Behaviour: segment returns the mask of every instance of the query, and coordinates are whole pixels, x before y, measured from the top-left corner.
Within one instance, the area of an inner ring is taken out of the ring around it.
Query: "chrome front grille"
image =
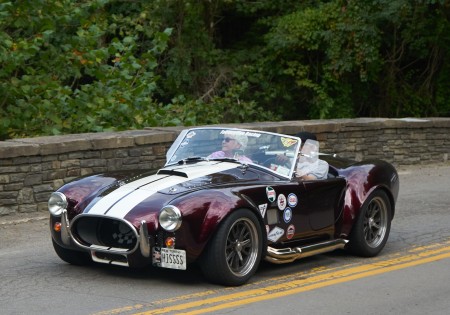
[[[134,252],[138,245],[138,235],[136,229],[127,221],[114,218],[86,214],[82,214],[74,218],[73,222],[71,223],[70,228],[73,239],[79,246],[91,249],[100,250],[106,252],[129,253]]]

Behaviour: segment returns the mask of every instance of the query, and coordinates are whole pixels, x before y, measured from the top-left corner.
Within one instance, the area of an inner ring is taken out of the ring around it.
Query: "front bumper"
[[[138,230],[129,221],[97,215],[83,214],[79,215],[69,222],[67,211],[63,210],[61,217],[51,219],[52,225],[60,220],[61,226],[60,232],[55,232],[52,227],[52,237],[62,246],[70,249],[81,250],[90,252],[93,261],[104,263],[126,266],[143,265],[151,262],[151,251],[152,247],[146,221],[141,221]]]

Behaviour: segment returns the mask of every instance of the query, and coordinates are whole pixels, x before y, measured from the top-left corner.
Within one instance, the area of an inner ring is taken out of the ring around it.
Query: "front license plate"
[[[185,270],[186,270],[186,252],[183,250],[172,249],[166,248],[161,248],[161,267],[166,268]]]

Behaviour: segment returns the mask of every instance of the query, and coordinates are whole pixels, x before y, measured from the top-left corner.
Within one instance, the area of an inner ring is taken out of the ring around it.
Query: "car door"
[[[327,228],[333,225],[336,219],[334,215],[339,213],[340,201],[343,197],[346,184],[345,178],[332,178],[321,180],[308,180],[302,182],[307,196],[306,201],[306,207],[308,211],[309,226],[315,231]]]
[[[311,227],[308,219],[307,196],[304,185],[297,181],[272,181],[265,184],[246,188],[240,191],[241,196],[245,196],[245,199],[249,200],[260,212],[267,227],[268,240],[272,242],[276,242],[300,237],[311,234]]]

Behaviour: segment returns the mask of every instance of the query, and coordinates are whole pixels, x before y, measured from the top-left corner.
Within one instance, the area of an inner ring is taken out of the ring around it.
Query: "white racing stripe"
[[[150,175],[152,176],[145,177],[128,184],[124,185],[105,196],[101,199],[89,210],[89,214],[104,214],[119,200],[120,200],[128,194],[135,190],[139,187],[166,177],[166,175]]]
[[[165,175],[165,178],[152,184],[147,185],[139,189],[132,191],[130,194],[123,198],[115,204],[114,203],[113,207],[105,214],[112,217],[122,218],[132,209],[140,203],[155,193],[160,190],[165,189],[190,179],[178,176],[169,176]]]
[[[162,190],[181,183],[210,174],[219,172],[238,167],[239,165],[234,163],[220,162],[201,162],[196,164],[164,168],[167,170],[174,170],[185,173],[188,177],[162,174],[163,175],[153,175],[146,177],[125,185],[117,189],[101,199],[90,209],[89,214],[103,214],[111,217],[122,218],[126,216],[128,212],[140,203],[158,191]]]

